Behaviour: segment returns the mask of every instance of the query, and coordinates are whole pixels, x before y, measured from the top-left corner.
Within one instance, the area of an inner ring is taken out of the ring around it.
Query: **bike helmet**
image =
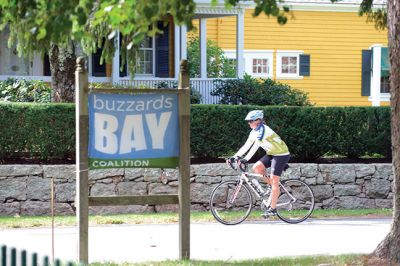
[[[263,119],[263,111],[261,110],[252,110],[254,111],[250,111],[247,115],[245,119],[247,121],[252,120]]]

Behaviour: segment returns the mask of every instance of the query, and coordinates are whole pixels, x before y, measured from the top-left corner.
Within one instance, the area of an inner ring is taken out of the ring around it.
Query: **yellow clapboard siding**
[[[310,100],[318,106],[371,106],[367,96],[361,96],[361,60],[362,50],[367,49],[376,43],[387,47],[387,31],[380,31],[375,29],[374,24],[366,22],[366,17],[359,17],[356,12],[293,11],[293,16],[286,25],[282,26],[277,23],[275,18],[262,15],[258,17],[252,17],[252,8],[245,11],[244,30],[244,50],[273,50],[273,78],[276,79],[276,50],[297,50],[311,55],[311,75],[302,79],[277,79],[280,83],[285,83],[309,93]],[[207,38],[215,40],[222,49],[236,49],[236,17],[224,17],[207,20]],[[388,102],[382,102],[383,106]]]

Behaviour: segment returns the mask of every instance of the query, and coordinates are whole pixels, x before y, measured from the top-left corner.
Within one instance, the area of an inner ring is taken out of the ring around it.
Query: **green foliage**
[[[48,51],[52,43],[62,47],[72,46],[71,41],[79,42],[87,54],[94,52],[97,47],[103,46],[103,59],[110,63],[115,52],[114,43],[118,31],[122,36],[122,46],[121,53],[123,57],[127,56],[129,71],[134,74],[136,57],[136,51],[142,40],[147,36],[154,36],[158,31],[156,24],[160,19],[169,15],[173,16],[175,24],[185,24],[191,27],[196,4],[193,0],[185,1],[176,0],[164,1],[144,1],[128,0],[124,1],[106,0],[102,1],[76,0],[67,1],[59,0],[45,0],[39,1],[21,0],[19,1],[0,1],[0,30],[8,27],[10,31],[9,46],[16,44],[18,54],[33,57],[33,51]]]
[[[236,68],[231,66],[229,59],[224,56],[224,51],[212,40],[207,40],[207,73],[209,78],[231,78],[236,77]],[[189,40],[187,49],[188,53],[188,57],[189,71],[190,77],[195,78],[200,77],[200,42],[199,37],[196,37],[190,40]]]
[[[9,78],[4,81],[0,81],[0,101],[11,102],[30,102],[47,103],[51,101],[51,89],[49,85],[42,81],[36,80],[26,80],[22,79],[20,80]]]
[[[38,158],[45,160],[53,158],[62,159],[73,158],[75,155],[75,109],[73,104],[48,104],[26,103],[0,103],[0,159],[11,158],[20,158],[24,157],[33,158]]]
[[[371,22],[375,23],[376,30],[377,29],[378,29],[382,30],[387,28],[387,6],[385,5],[380,4],[380,6],[378,3],[374,6],[373,0],[363,0],[360,5],[359,11],[359,15],[361,16],[366,15],[367,17],[367,22]]]
[[[196,158],[214,158],[232,155],[237,151],[246,140],[250,131],[249,126],[243,119],[250,110],[259,109],[264,110],[267,125],[277,132],[287,144],[291,153],[295,158],[305,162],[314,160],[328,153],[340,154],[352,158],[358,158],[370,154],[380,154],[387,158],[391,158],[390,119],[390,107],[271,107],[243,105],[239,106],[227,105],[191,105],[191,148],[192,156]],[[44,160],[54,158],[62,159],[74,157],[75,151],[75,110],[73,104],[41,104],[19,103],[0,103],[0,159],[10,158],[18,156],[22,153],[29,157],[38,157]],[[263,153],[260,148],[259,155]]]
[[[16,44],[18,54],[32,57],[34,51],[48,51],[52,43],[60,47],[73,46],[72,41],[80,43],[85,53],[89,54],[95,51],[97,47],[103,47],[102,59],[111,62],[115,51],[114,44],[119,31],[122,37],[120,50],[122,58],[126,56],[130,73],[134,74],[136,63],[137,49],[142,41],[148,36],[152,36],[161,31],[156,27],[159,20],[172,15],[175,24],[180,25],[185,24],[191,30],[196,6],[195,0],[142,1],[132,0],[119,1],[111,0],[94,1],[86,0],[44,0],[38,1],[21,0],[17,1],[0,1],[0,31],[6,27],[10,29],[9,46]],[[287,19],[285,14],[289,11],[288,7],[281,8],[275,0],[255,1],[256,5],[255,15],[262,13],[276,17],[280,24],[285,24]],[[238,0],[225,0],[225,5],[229,7],[238,5]]]
[[[292,88],[288,85],[277,82],[271,79],[257,79],[245,74],[244,79],[223,80],[219,80],[214,83],[215,87],[211,94],[212,95],[221,97],[220,102],[224,104],[245,104],[262,105],[260,106],[269,105],[303,106],[310,106],[311,104],[306,93],[297,89]]]
[[[276,107],[217,105],[193,105],[191,111],[191,149],[193,157],[209,157],[213,158],[231,155],[238,150],[247,139],[250,129],[243,119],[250,110],[263,109],[267,125],[277,132],[287,144],[292,155],[301,161],[311,161],[320,157],[328,152],[332,152],[356,158],[360,157],[366,154],[378,153],[383,155],[387,158],[391,158],[390,121],[390,108],[386,107],[373,108],[367,107]]]
[[[190,100],[191,104],[199,104],[201,103],[201,99],[202,97],[200,92],[191,88],[190,91]]]

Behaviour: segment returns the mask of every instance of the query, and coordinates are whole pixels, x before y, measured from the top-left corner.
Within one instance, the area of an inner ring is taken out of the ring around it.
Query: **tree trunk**
[[[385,260],[391,265],[400,265],[400,0],[388,0],[387,4],[388,16],[388,33],[390,56],[390,63],[391,67],[390,76],[391,104],[391,132],[392,154],[394,177],[394,182],[393,189],[394,193],[393,208],[393,219],[390,232],[382,242],[378,245],[373,254],[375,256]]]
[[[72,45],[67,48],[62,48],[52,43],[49,53],[49,58],[52,76],[53,100],[55,102],[74,102],[75,82],[75,74],[74,76],[76,61],[76,55],[74,49]]]

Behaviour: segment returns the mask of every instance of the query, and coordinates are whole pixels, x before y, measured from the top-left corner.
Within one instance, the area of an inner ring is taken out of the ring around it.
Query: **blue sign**
[[[178,102],[178,97],[174,94],[142,94],[138,95],[124,94],[107,94],[97,93],[89,95],[89,169],[114,168],[129,168],[133,167],[154,168],[174,168],[178,165],[179,145]]]

